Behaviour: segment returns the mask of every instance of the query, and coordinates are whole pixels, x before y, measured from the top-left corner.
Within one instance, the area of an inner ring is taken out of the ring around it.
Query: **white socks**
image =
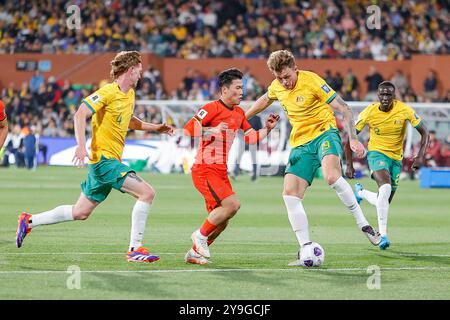
[[[46,225],[53,224],[66,221],[70,221],[74,220],[72,213],[73,205],[63,205],[55,208],[51,210],[38,214],[32,214],[31,220],[30,227],[33,228],[40,225]]]
[[[369,203],[375,206],[377,205],[377,194],[373,192],[363,189],[363,190],[359,192],[359,194],[362,198],[366,199]]]
[[[345,179],[341,176],[331,187],[335,190],[338,196],[342,202],[350,211],[354,217],[358,226],[360,229],[364,226],[369,225],[369,224],[364,215],[360,207],[357,202],[356,198],[353,191],[351,187]]]
[[[151,206],[151,204],[138,200],[134,206],[132,212],[132,219],[131,230],[130,245],[129,250],[131,251],[138,248],[142,246],[142,245],[147,217]]]
[[[377,212],[378,219],[379,231],[382,236],[385,236],[387,233],[387,225],[389,206],[389,200],[391,193],[392,188],[390,184],[383,184],[383,185],[379,187],[378,197],[377,200],[376,204]]]
[[[282,195],[287,209],[289,221],[296,236],[299,244],[302,247],[306,243],[310,242],[308,226],[308,222],[306,214],[302,204],[302,200],[296,196]]]

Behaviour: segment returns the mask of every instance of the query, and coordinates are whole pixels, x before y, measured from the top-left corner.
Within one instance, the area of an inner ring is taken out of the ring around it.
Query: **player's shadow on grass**
[[[141,273],[131,274],[96,273],[92,273],[89,286],[98,290],[109,292],[117,292],[115,299],[176,299],[178,298],[177,294],[168,290],[163,290],[164,286],[167,286],[167,279],[156,274]]]
[[[432,263],[438,265],[436,266],[450,265],[450,256],[445,256],[433,255],[429,255],[418,253],[407,252],[394,250],[390,250],[385,252],[379,252],[379,256],[389,259],[394,259],[398,260],[400,258],[410,261],[418,262],[422,261],[428,263],[426,264]]]

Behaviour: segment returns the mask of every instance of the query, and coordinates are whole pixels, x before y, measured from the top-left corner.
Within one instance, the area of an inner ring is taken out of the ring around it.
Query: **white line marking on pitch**
[[[213,273],[214,272],[259,272],[296,271],[294,272],[302,271],[311,272],[309,271],[322,272],[350,272],[359,271],[367,272],[367,267],[353,268],[344,268],[322,269],[309,269],[292,267],[290,268],[281,268],[265,269],[261,268],[249,269],[181,269],[159,270],[84,270],[86,271],[81,270],[82,273],[184,273],[207,272]],[[450,267],[388,267],[379,269],[382,271],[419,271],[426,270],[424,271],[437,270],[450,270]],[[0,271],[0,274],[64,274],[69,273],[65,270],[41,270],[27,271],[14,270],[10,271]]]
[[[62,255],[66,256],[81,255],[122,255],[126,253],[122,252],[97,252],[99,253],[91,252],[24,252],[22,253],[0,253],[0,256],[5,255]],[[232,252],[226,253],[213,253],[216,255],[247,255],[256,256],[260,255],[283,256],[291,256],[296,254],[294,253],[280,253],[270,252],[250,253],[238,252],[240,253]],[[450,257],[450,254],[430,254],[408,253],[401,253],[389,252],[393,255],[409,257]],[[370,252],[366,253],[353,254],[337,253],[327,253],[328,256],[364,256],[373,255],[375,252]],[[157,254],[162,255],[184,255],[186,252],[157,252]],[[384,252],[388,254],[390,253]]]

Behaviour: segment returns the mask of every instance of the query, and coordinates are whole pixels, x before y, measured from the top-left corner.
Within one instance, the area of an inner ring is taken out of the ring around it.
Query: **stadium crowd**
[[[450,4],[444,0],[392,1],[379,3],[380,14],[379,25],[374,28],[367,26],[369,15],[367,9],[374,1],[338,1],[334,0],[312,1],[288,0],[175,0],[171,1],[153,0],[64,1],[60,0],[33,1],[0,1],[0,53],[32,52],[55,53],[77,53],[88,54],[96,52],[128,50],[138,50],[142,52],[153,52],[161,56],[191,59],[210,57],[267,57],[270,52],[280,49],[289,49],[299,58],[365,58],[383,61],[408,59],[413,53],[432,54],[450,54],[449,18]],[[73,18],[66,10],[71,5],[79,5],[80,29],[69,28],[68,17]]]

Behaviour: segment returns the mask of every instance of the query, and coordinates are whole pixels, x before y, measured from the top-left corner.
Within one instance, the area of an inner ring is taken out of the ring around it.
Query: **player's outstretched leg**
[[[156,193],[152,187],[133,172],[130,172],[126,177],[120,190],[134,196],[137,200],[133,208],[132,213],[131,231],[129,249],[126,255],[127,262],[144,262],[151,263],[160,260],[159,256],[150,253],[148,248],[143,246],[143,241],[147,218]]]
[[[354,192],[356,199],[359,205],[362,202],[363,198],[360,194],[364,188],[362,184],[360,183],[356,183],[354,187]]]
[[[16,232],[16,243],[18,248],[22,247],[24,239],[27,234],[31,233],[32,228],[42,225],[47,225],[54,224],[67,221],[72,221],[75,219],[73,213],[74,205],[63,205],[55,208],[51,210],[41,213],[32,215],[28,213],[23,212],[19,215],[17,231]]]
[[[364,188],[362,184],[358,183],[356,183],[354,189],[355,196],[359,204],[363,199],[367,200],[370,204],[376,206],[377,200],[377,193],[372,192],[365,189]]]
[[[358,203],[351,187],[345,179],[341,175],[335,182],[330,184],[330,185],[336,192],[343,204],[347,207],[354,217],[359,228],[369,240],[375,246],[379,244],[381,240],[380,234],[371,226],[365,217],[363,213],[361,208]]]
[[[22,246],[25,236],[31,232],[31,229],[29,221],[31,217],[31,215],[27,213],[23,212],[19,215],[18,224],[18,226],[16,232],[16,242],[18,249]]]

